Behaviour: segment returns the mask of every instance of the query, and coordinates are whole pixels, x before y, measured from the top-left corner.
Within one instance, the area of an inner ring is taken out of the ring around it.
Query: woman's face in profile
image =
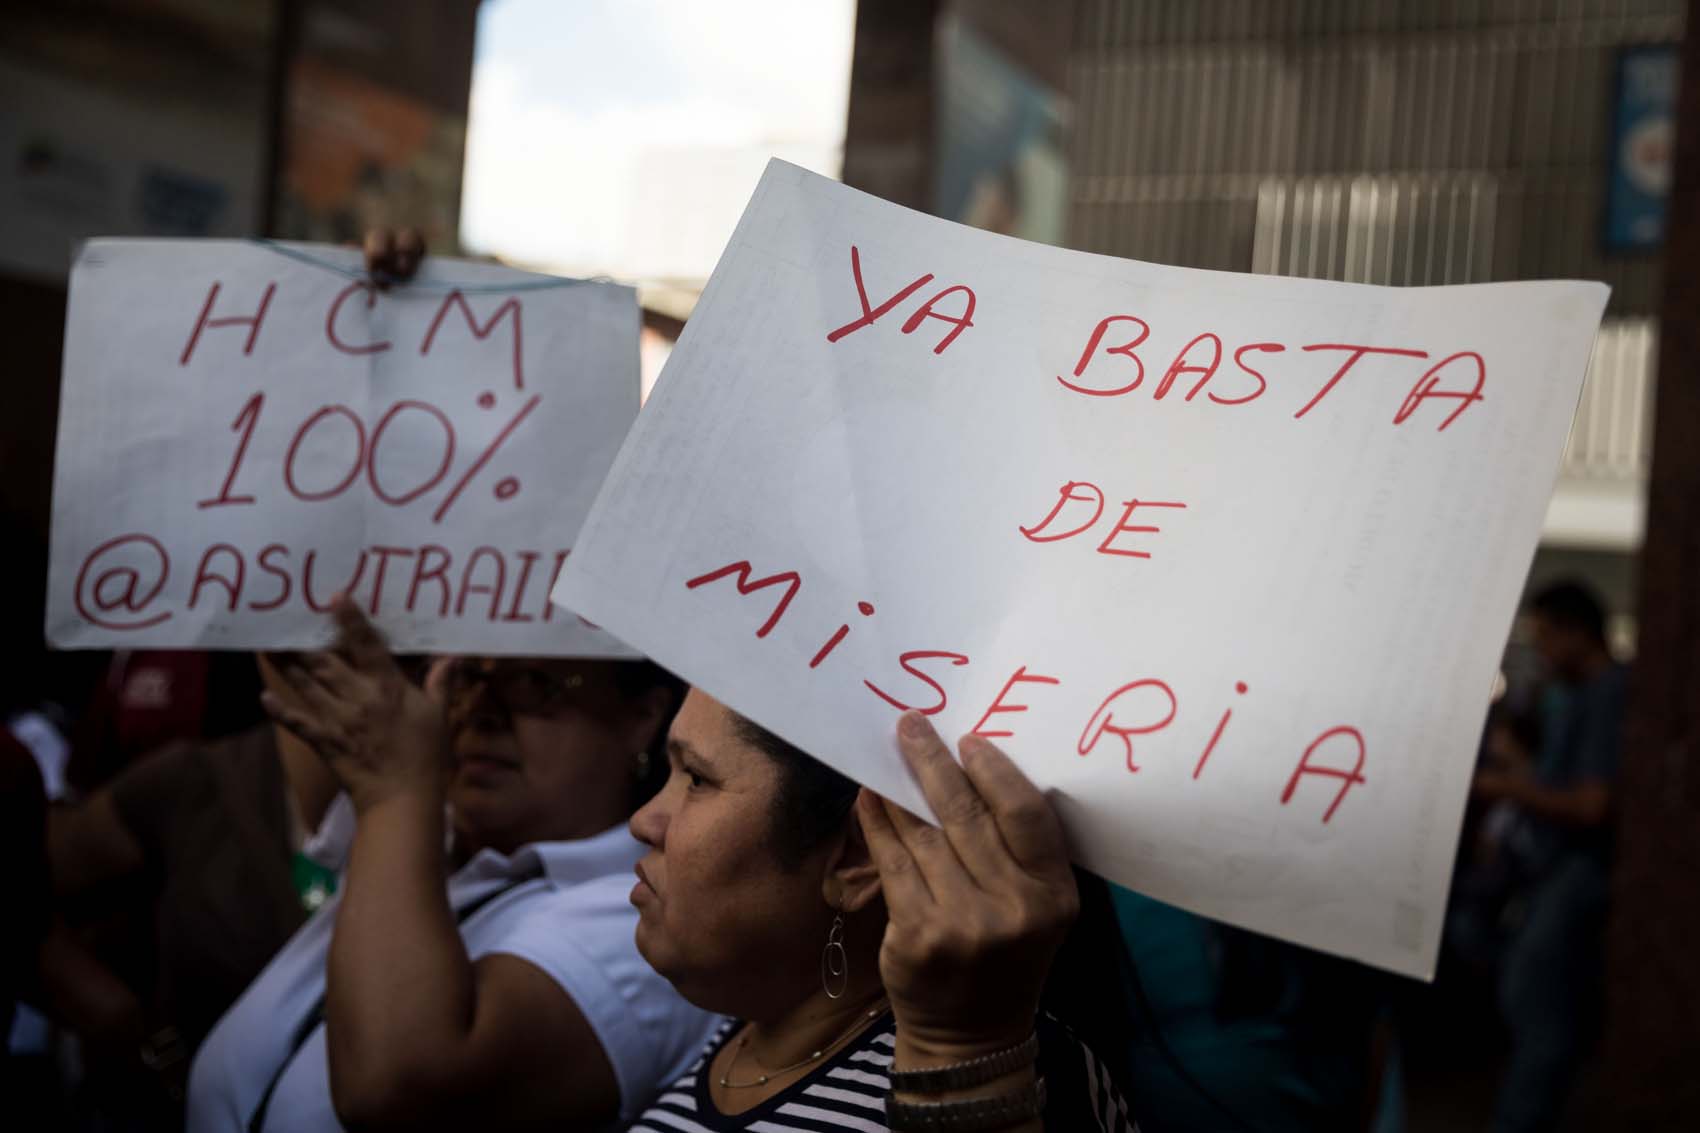
[[[461,660],[448,677],[445,693],[451,729],[451,768],[448,794],[457,835],[475,848],[492,846],[507,853],[528,842],[586,837],[600,832],[624,814],[638,752],[647,746],[647,735],[613,678],[609,662],[488,658]]]
[[[819,953],[824,941],[823,848],[794,870],[783,869],[772,851],[773,810],[780,787],[779,765],[739,736],[731,711],[693,688],[668,733],[670,775],[662,791],[632,818],[631,831],[651,849],[640,862],[631,900],[640,912],[635,941],[645,958],[689,1000],[710,1011],[759,1018],[767,1004],[788,1005],[818,977]]]

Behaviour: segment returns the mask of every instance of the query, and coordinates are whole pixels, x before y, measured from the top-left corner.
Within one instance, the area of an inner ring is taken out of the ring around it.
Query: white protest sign
[[[944,733],[992,735],[1054,799],[1079,861],[1110,879],[1207,915],[1415,976],[1431,975],[1462,808],[1493,679],[1533,550],[1607,288],[1560,281],[1408,290],[1180,269],[1047,248],[927,218],[775,161],[769,168],[595,505],[555,594],[558,600],[809,752],[916,811],[926,810],[894,747],[894,716],[905,705],[927,710]]]
[[[638,309],[631,289],[523,273],[496,266],[430,258],[414,283],[378,293],[361,283],[355,250],[228,241],[99,240],[84,247],[71,276],[56,466],[47,634],[57,647],[297,648],[323,643],[331,596],[343,588],[375,619],[397,649],[491,654],[630,655],[618,642],[548,602],[548,592],[638,406]]]

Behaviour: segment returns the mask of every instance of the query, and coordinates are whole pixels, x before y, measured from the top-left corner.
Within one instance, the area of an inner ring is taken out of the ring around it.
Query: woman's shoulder
[[[589,876],[564,874],[544,867],[527,877],[511,882],[514,892],[492,903],[491,913],[468,922],[465,934],[469,947],[488,947],[522,941],[550,956],[591,960],[603,966],[612,965],[622,971],[638,959],[634,936],[638,913],[629,900],[630,879],[611,873]]]
[[[462,937],[474,962],[495,954],[519,960],[540,971],[569,999],[591,1027],[613,1067],[625,1097],[646,1098],[675,1077],[697,1053],[718,1020],[688,1002],[642,958],[634,940],[637,912],[629,903],[630,875],[610,875],[600,868],[579,873],[550,868],[546,858],[541,873],[517,882],[514,893],[492,902],[489,909],[463,922]]]
[[[681,1127],[726,1132],[772,1126],[764,1122],[806,1121],[809,1129],[867,1129],[872,1121],[882,1127],[896,1040],[895,1021],[887,1014],[794,1086],[747,1113],[729,1118],[703,1106],[702,1076],[715,1056],[735,1034],[739,1024],[728,1020],[715,1032],[695,1064],[630,1128],[665,1133]],[[1046,1014],[1035,1022],[1039,1045],[1039,1070],[1047,1086],[1046,1129],[1072,1133],[1137,1133],[1137,1127],[1106,1063],[1061,1022]]]
[[[717,1054],[737,1035],[742,1023],[729,1019],[716,1030],[693,1065],[629,1127],[635,1133],[674,1133],[681,1129],[726,1133],[775,1128],[868,1130],[872,1121],[882,1128],[896,1030],[889,1013],[831,1055],[805,1077],[755,1107],[732,1116],[718,1112],[709,1096],[704,1077]]]

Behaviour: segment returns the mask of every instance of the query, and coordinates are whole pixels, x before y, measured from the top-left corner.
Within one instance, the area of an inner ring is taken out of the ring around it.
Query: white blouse
[[[628,1122],[692,1062],[721,1021],[684,1001],[640,956],[633,941],[638,916],[628,897],[643,848],[622,825],[586,840],[531,844],[509,857],[484,849],[448,880],[449,900],[457,912],[489,900],[461,923],[461,936],[473,961],[490,953],[516,956],[548,974],[573,1000],[603,1045],[621,1090],[621,1122]],[[188,1095],[187,1133],[245,1133],[270,1083],[278,1079],[262,1125],[265,1133],[325,1133],[342,1129],[331,1104],[324,1024],[318,1025],[291,1056],[298,1029],[321,1001],[337,902],[335,897],[297,932],[213,1029],[194,1060]]]

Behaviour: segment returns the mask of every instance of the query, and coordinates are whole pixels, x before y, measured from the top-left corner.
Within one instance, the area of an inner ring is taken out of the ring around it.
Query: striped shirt
[[[896,1037],[895,1022],[889,1013],[807,1076],[758,1105],[737,1115],[722,1114],[711,1100],[709,1066],[738,1028],[728,1021],[709,1044],[701,1059],[628,1128],[634,1133],[814,1133],[836,1130],[886,1133],[885,1104]],[[1040,1040],[1039,1072],[1045,1078],[1048,1098],[1044,1119],[1046,1130],[1059,1133],[1137,1133],[1137,1127],[1104,1065],[1069,1031],[1049,1016],[1041,1016],[1037,1027]]]

